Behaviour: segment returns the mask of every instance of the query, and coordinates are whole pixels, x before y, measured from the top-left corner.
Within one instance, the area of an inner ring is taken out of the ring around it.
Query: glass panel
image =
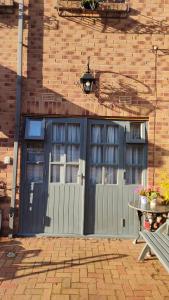
[[[68,124],[68,142],[71,143],[80,143],[80,125],[78,124]]]
[[[93,184],[102,184],[102,168],[100,167],[91,167],[90,170],[90,182]]]
[[[127,145],[126,158],[126,163],[129,165],[134,165],[132,164],[137,165],[142,164],[143,154],[143,146],[141,145],[129,145],[128,147]]]
[[[30,162],[44,162],[44,152],[43,145],[39,143],[35,143],[37,144],[28,144],[27,147],[27,161]]]
[[[119,136],[118,138],[119,133],[118,126],[107,126],[106,129],[106,143],[117,144],[119,143],[119,138],[118,140]]]
[[[43,166],[41,165],[27,165],[27,177],[28,181],[33,182],[43,182]]]
[[[103,183],[108,184],[117,184],[117,169],[111,167],[107,167],[106,169],[105,167],[105,182]]]
[[[104,129],[103,125],[93,125],[91,129],[91,142],[94,143],[98,143],[98,144],[102,142],[103,142],[103,129]]]
[[[79,167],[77,166],[67,166],[66,169],[66,183],[77,183],[77,176]]]
[[[133,139],[141,139],[141,123],[131,123],[130,126],[130,138]]]
[[[53,145],[52,150],[52,161],[62,161],[62,162],[64,161],[65,147],[61,145]]]
[[[103,147],[99,146],[92,146],[91,149],[91,162],[95,164],[102,163],[103,161]]]
[[[56,124],[58,125],[53,125],[53,142],[61,143],[65,142],[65,125],[63,124]]]
[[[126,171],[126,184],[142,184],[142,170],[141,168],[133,167],[128,167]]]
[[[67,145],[67,162],[78,162],[80,157],[80,146],[69,145],[68,147]]]
[[[42,122],[43,124],[42,120],[28,120],[28,136],[31,137],[41,137],[42,133]]]
[[[60,182],[60,166],[56,165],[51,165],[51,182]]]
[[[110,146],[106,146],[105,151],[105,163],[116,164],[118,164],[118,147]]]

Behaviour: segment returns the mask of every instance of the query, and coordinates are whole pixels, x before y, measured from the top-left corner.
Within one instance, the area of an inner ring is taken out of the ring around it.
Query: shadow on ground
[[[54,271],[63,270],[68,268],[79,267],[85,265],[94,264],[92,263],[108,262],[123,258],[129,256],[125,254],[121,254],[115,253],[117,254],[110,253],[91,256],[81,257],[77,258],[65,259],[53,261],[49,258],[43,258],[41,249],[27,250],[23,247],[21,242],[17,240],[13,239],[14,240],[5,239],[7,240],[0,240],[0,280],[4,281],[12,279],[25,278],[23,277],[33,276],[45,273],[49,271]],[[10,257],[13,253],[16,257]],[[27,242],[29,243],[29,238],[27,238]]]

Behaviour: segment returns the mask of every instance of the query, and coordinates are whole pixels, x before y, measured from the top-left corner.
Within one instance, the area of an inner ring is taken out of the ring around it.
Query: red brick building
[[[133,188],[139,184],[156,183],[161,169],[169,167],[169,119],[169,94],[168,90],[169,72],[168,64],[169,44],[169,1],[130,1],[130,3],[100,3],[98,10],[88,11],[80,8],[80,1],[26,0],[24,4],[24,11],[22,77],[21,118],[19,140],[19,161],[17,167],[17,189],[15,205],[14,232],[22,234],[92,234],[122,236],[132,236],[136,233],[133,228],[134,216],[128,209],[128,202],[133,196]],[[16,104],[18,33],[18,1],[0,1],[0,152],[0,181],[6,187],[0,204],[3,216],[2,230],[5,234],[9,232],[9,210],[12,192],[13,156],[14,137],[16,132]],[[80,79],[87,70],[88,57],[90,57],[90,68],[96,81],[90,94],[84,93]]]

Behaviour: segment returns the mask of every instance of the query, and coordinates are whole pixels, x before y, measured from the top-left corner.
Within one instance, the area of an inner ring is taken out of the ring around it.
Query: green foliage
[[[151,201],[154,199],[158,199],[156,198],[160,195],[156,192],[153,192],[149,195],[147,195],[148,200]]]
[[[156,187],[151,185],[146,188],[142,187],[143,186],[139,186],[135,189],[135,193],[141,196],[146,196],[149,202],[150,202],[154,199],[157,199],[159,197],[160,193],[160,187]]]
[[[82,0],[81,2],[81,6],[86,9],[89,9],[94,10],[98,8],[99,7],[99,3],[104,1],[102,0]]]

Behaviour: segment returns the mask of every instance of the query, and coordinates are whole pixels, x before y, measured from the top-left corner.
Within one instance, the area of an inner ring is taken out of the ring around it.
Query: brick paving
[[[87,238],[19,238],[10,240],[4,238],[0,240],[0,299],[35,300],[41,299],[62,300],[121,300],[126,299],[130,300],[169,299],[169,275],[154,256],[142,263],[138,263],[137,259],[140,251],[143,246],[141,242],[137,245],[133,245],[131,240],[122,240]],[[15,252],[16,256],[15,258],[6,257],[9,252]]]

